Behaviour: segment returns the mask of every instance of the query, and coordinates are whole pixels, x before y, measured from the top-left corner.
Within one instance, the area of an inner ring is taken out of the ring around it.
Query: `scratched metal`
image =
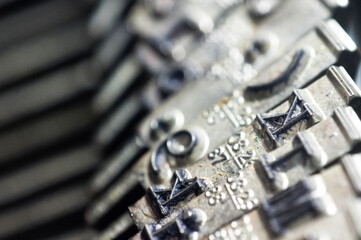
[[[335,21],[330,20],[323,23],[317,28],[306,35],[283,57],[262,72],[253,80],[247,84],[238,88],[231,94],[226,97],[217,104],[200,114],[192,121],[183,128],[194,134],[202,141],[194,147],[192,154],[175,163],[165,164],[163,169],[159,169],[160,173],[168,171],[170,165],[170,169],[185,166],[197,161],[211,152],[231,136],[246,127],[250,125],[258,113],[266,112],[276,106],[283,100],[289,96],[296,87],[301,87],[312,82],[315,77],[327,69],[331,64],[339,62],[338,57],[343,62],[344,51],[351,53],[355,51],[355,45],[350,38],[344,38],[347,36]],[[149,166],[157,149],[157,147],[144,155],[133,168],[133,172],[141,178],[143,186],[148,186],[153,183],[162,183],[162,177],[157,177],[158,172],[153,172]],[[342,35],[345,46],[340,48],[333,44],[338,37],[335,38],[330,36],[338,36],[335,33]],[[303,56],[299,61],[296,68],[292,68],[299,51],[304,51]],[[271,88],[262,89],[264,85],[273,87]],[[335,52],[335,48],[341,50],[338,54]],[[329,40],[325,40],[324,36],[329,36]],[[351,55],[349,57],[357,62]],[[197,136],[197,131],[201,134]],[[277,82],[282,79],[281,83]]]
[[[352,181],[350,181],[350,173],[347,169],[351,170],[347,167],[343,169],[342,165],[351,167],[357,165],[357,161],[350,161],[347,159],[351,158],[359,160],[357,155],[345,155],[347,163],[345,164],[344,160],[328,169],[324,170],[319,174],[314,175],[308,178],[319,178],[318,181],[322,181],[324,185],[323,194],[327,193],[328,197],[323,199],[323,204],[334,204],[333,210],[327,214],[315,215],[317,216],[299,214],[292,225],[289,225],[281,235],[277,236],[277,239],[337,239],[341,238],[350,239],[358,239],[360,236],[360,229],[357,220],[359,220],[361,215],[360,209],[360,198],[353,189]],[[243,236],[246,239],[274,239],[275,237],[267,226],[269,224],[268,219],[263,217],[261,211],[257,210],[249,213],[240,218],[233,221],[217,230],[213,233],[203,239],[215,240],[236,239]],[[356,172],[360,174],[359,168],[356,168]]]
[[[218,147],[222,142],[226,142],[228,138],[251,124],[254,118],[256,113],[264,112],[276,106],[286,97],[290,95],[296,86],[300,87],[312,81],[314,77],[318,75],[332,63],[338,62],[338,57],[342,51],[348,48],[350,52],[355,52],[355,45],[347,36],[335,21],[331,20],[322,24],[316,29],[312,31],[296,44],[292,51],[268,69],[264,71],[253,81],[249,84],[241,88],[212,109],[207,115],[203,114],[185,129],[193,135],[199,140],[192,150],[191,154],[179,158],[162,153],[161,145],[153,151],[149,152],[142,157],[132,170],[144,187],[155,184],[162,184],[166,183],[171,175],[172,169],[186,166],[200,159]],[[94,206],[88,209],[88,213],[96,210],[96,215],[101,216],[112,209],[112,205],[120,201],[122,198],[114,198],[104,209],[96,206],[108,202],[106,197],[112,195],[114,189],[118,190],[126,186],[119,181],[120,186],[115,186],[107,191],[104,196],[98,199]],[[269,84],[274,84],[272,90],[278,93],[275,95],[267,93],[269,89],[265,91],[260,87]],[[340,48],[334,45],[335,40],[340,38],[337,36],[342,36],[345,46]],[[253,91],[263,91],[263,98]],[[303,53],[301,60],[297,60],[301,50]],[[336,54],[335,49],[342,50]],[[233,111],[237,112],[233,114],[228,114]],[[279,83],[280,79],[286,79]],[[293,67],[296,62],[297,68]],[[207,168],[200,168],[207,171]],[[346,74],[346,79],[349,79]],[[118,195],[120,197],[124,194]]]
[[[329,15],[331,11],[316,1],[303,2],[297,1],[290,1],[281,5],[275,13],[269,15],[261,21],[257,21],[249,16],[248,9],[242,5],[235,10],[208,36],[203,44],[196,51],[189,55],[183,63],[174,69],[187,69],[187,65],[196,68],[200,79],[187,85],[177,94],[160,106],[140,124],[138,134],[146,147],[153,147],[171,132],[181,128],[194,118],[199,113],[235,88],[253,77],[257,72],[277,58],[302,35],[320,20]],[[244,59],[246,54],[253,42],[257,42],[260,38],[266,40],[269,50],[263,53],[259,53],[253,61],[248,63]],[[317,9],[318,14],[313,14],[303,26],[295,31],[293,27],[300,19],[309,14]],[[298,46],[313,41],[314,36],[299,41]],[[280,20],[294,12],[297,10],[286,23]],[[170,77],[161,74],[159,79]],[[215,59],[219,59],[216,64],[211,61]],[[304,11],[298,11],[298,9],[304,9]],[[107,142],[112,141],[109,137]],[[210,67],[210,71],[205,71]],[[108,128],[104,124],[104,129]],[[154,106],[159,105],[155,102]],[[316,38],[322,37],[317,35]],[[213,49],[210,53],[209,49]]]
[[[43,1],[5,0],[0,3],[0,71],[0,194],[0,238],[5,240],[20,239],[129,239],[155,240],[168,239],[321,239],[361,239],[360,165],[361,133],[361,92],[353,81],[361,52],[340,26],[344,27],[356,41],[358,29],[347,22],[359,8],[355,1],[335,0],[108,0]],[[153,112],[138,126],[140,120],[149,110]],[[94,179],[87,179],[95,171]],[[93,171],[100,161],[99,170]]]
[[[354,92],[359,98],[360,91],[350,79],[346,81],[349,85],[345,86],[345,80],[339,76],[344,74],[342,68],[340,73],[336,68],[332,68],[327,77],[322,78],[306,88],[305,94],[298,93],[308,99],[306,104],[312,109],[312,115],[307,119],[297,119],[297,114],[288,110],[295,109],[289,100],[271,111],[271,114],[283,113],[286,109],[298,121],[285,133],[285,137],[280,140],[280,146],[271,152],[267,137],[262,136],[265,131],[259,131],[260,126],[255,119],[254,125],[229,138],[226,144],[220,146],[199,162],[187,168],[192,176],[196,176],[201,179],[210,180],[215,186],[210,185],[210,190],[204,195],[187,203],[179,203],[180,209],[197,207],[207,212],[210,219],[207,223],[207,228],[213,229],[216,223],[222,225],[222,221],[217,218],[212,217],[210,208],[221,205],[221,210],[228,214],[219,218],[228,221],[251,210],[258,205],[260,201],[274,191],[284,190],[308,174],[322,168],[354,148],[360,141],[361,124],[356,114],[351,108],[342,109],[348,104],[349,99],[346,95],[350,92]],[[150,221],[162,220],[152,214],[153,210],[144,198],[130,209],[139,228]],[[258,176],[255,169],[259,164],[260,174],[267,177]],[[307,92],[312,93],[313,99],[306,96]],[[330,98],[327,97],[331,92],[337,94]],[[179,213],[178,206],[174,211]],[[262,159],[270,160],[263,163]],[[304,132],[301,130],[311,127]],[[171,210],[169,216],[174,214]],[[289,99],[294,101],[294,96]],[[204,204],[209,206],[203,208]],[[145,210],[146,205],[149,210]],[[138,209],[143,209],[140,213]],[[222,213],[217,211],[217,215]],[[346,89],[355,89],[350,91]]]
[[[154,221],[162,225],[177,217],[186,209],[192,209],[197,208],[207,213],[207,220],[197,233],[201,237],[213,234],[214,229],[218,229],[234,220],[242,217],[247,213],[265,204],[265,200],[277,195],[281,190],[275,190],[271,188],[266,188],[262,179],[262,175],[257,172],[254,165],[250,164],[242,170],[238,171],[233,162],[234,174],[226,174],[224,170],[220,172],[222,180],[218,179],[217,183],[207,192],[191,200],[184,203],[180,202],[177,208],[172,210],[166,218],[160,219],[156,217],[144,198],[138,202],[132,213],[132,217],[141,221],[136,223],[142,228],[142,224]],[[334,161],[355,147],[355,142],[350,142],[349,139],[350,132],[344,132],[344,126],[339,124],[337,113],[330,118],[308,129],[305,133],[313,134],[327,156],[327,162]],[[304,156],[299,154],[286,156],[286,161],[295,163],[291,167],[301,172],[301,174],[296,174],[292,171],[286,172],[287,177],[290,181],[288,189],[312,172],[305,173],[304,171],[311,168],[307,168],[307,161],[313,162],[314,156],[306,157],[306,165]],[[334,213],[333,203],[330,202],[328,197],[320,202],[326,206],[320,208],[330,214]],[[325,138],[326,135],[331,136],[337,133],[340,138]],[[358,119],[356,124],[357,130],[361,129],[360,120]],[[355,116],[349,116],[349,121],[355,121]],[[198,178],[207,178],[199,173]],[[353,109],[339,109],[347,112]],[[278,154],[276,149],[272,154]],[[355,131],[354,127],[349,131]],[[146,213],[146,217],[141,216]],[[360,141],[360,135],[357,140]],[[280,205],[285,207],[288,205]],[[141,213],[138,209],[142,209]],[[216,169],[218,167],[212,166]]]
[[[304,34],[315,26],[321,20],[331,15],[330,10],[326,8],[317,1],[287,1],[278,7],[275,12],[267,16],[260,21],[249,16],[248,10],[244,5],[233,11],[228,18],[211,34],[204,45],[188,57],[181,66],[191,66],[199,71],[203,72],[196,81],[185,86],[184,90],[172,97],[160,106],[143,121],[139,129],[139,134],[145,145],[152,147],[158,143],[171,132],[180,129],[202,111],[217,101],[236,87],[249,80],[261,70],[279,57]],[[175,123],[169,126],[169,130],[153,128],[152,123],[167,117]],[[267,50],[263,52],[251,51],[253,44],[258,41],[264,41]],[[251,62],[247,62],[246,56],[248,52],[256,52]],[[301,27],[293,28],[300,19],[307,19]],[[217,49],[216,56],[209,58],[209,49]],[[156,130],[160,136],[154,138],[150,135]],[[219,59],[215,64],[214,59]],[[285,17],[288,21],[282,21]]]

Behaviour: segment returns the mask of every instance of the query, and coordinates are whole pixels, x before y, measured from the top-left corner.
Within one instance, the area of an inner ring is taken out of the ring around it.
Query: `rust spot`
[[[224,97],[226,98],[222,98],[219,102],[219,105],[225,105],[229,102],[230,98],[228,97]]]

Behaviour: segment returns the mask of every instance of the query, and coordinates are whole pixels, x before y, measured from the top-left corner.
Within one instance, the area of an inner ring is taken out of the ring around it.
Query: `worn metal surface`
[[[0,3],[0,227],[0,239],[8,240],[39,239],[140,239],[145,240],[250,239],[358,239],[361,235],[359,224],[361,218],[360,201],[361,92],[354,82],[360,57],[357,13],[361,7],[356,1],[338,0],[137,0],[64,0],[7,0]]]
[[[261,21],[257,21],[250,16],[247,7],[242,5],[232,12],[223,23],[208,36],[202,46],[190,55],[179,68],[191,66],[197,70],[199,79],[190,83],[180,92],[160,106],[140,124],[138,133],[145,146],[152,147],[158,144],[170,133],[182,128],[203,110],[211,105],[238,86],[252,78],[260,70],[276,59],[302,35],[322,19],[331,14],[329,10],[316,1],[304,2],[294,2],[290,1],[280,5],[275,13],[271,14]],[[251,62],[245,61],[245,56],[255,42],[259,41],[264,40],[269,50],[263,53],[257,53],[257,58]],[[289,34],[289,30],[301,18],[310,13],[307,24]],[[311,35],[308,39],[303,38],[304,43],[298,43],[294,49],[313,41]],[[284,16],[288,16],[293,13],[286,23],[281,21]],[[338,27],[330,26],[331,30],[326,29],[325,31],[339,31]],[[311,12],[316,10],[319,14],[315,15]],[[200,73],[211,67],[207,73]],[[315,38],[323,38],[321,33]],[[215,64],[212,59],[219,59]],[[216,55],[209,57],[211,48],[211,53]],[[241,25],[245,28],[234,28]],[[304,9],[304,11],[294,11],[298,9]],[[159,78],[167,78],[168,74]],[[226,42],[224,36],[228,36]],[[106,123],[103,128],[107,129]],[[344,44],[348,44],[346,39]],[[279,68],[283,68],[278,63]]]
[[[313,81],[314,78],[326,69],[330,64],[338,62],[337,55],[342,56],[341,52],[336,53],[332,44],[332,40],[324,41],[323,35],[322,31],[342,30],[333,21],[329,21],[328,26],[332,28],[326,28],[327,24],[320,26],[319,30],[312,31],[297,43],[292,51],[258,75],[252,82],[241,87],[212,107],[201,114],[185,127],[186,130],[203,140],[195,146],[191,155],[185,157],[180,161],[175,162],[170,167],[181,167],[193,163],[212,151],[218,146],[224,142],[233,134],[237,132],[241,129],[251,124],[257,113],[264,112],[278,105],[283,99],[287,98],[297,86],[301,87]],[[153,150],[145,154],[133,168],[134,173],[143,179],[143,185],[148,187],[150,183],[162,182],[163,172],[166,173],[168,164],[162,169],[162,164],[159,170],[153,169],[148,167],[151,162],[156,160],[155,156],[161,145]],[[303,49],[305,49],[304,56],[297,66],[292,72],[288,73],[288,67],[293,65],[293,57]],[[268,87],[264,90],[254,91],[259,86],[270,84],[274,84],[274,80],[281,79],[286,72],[286,83],[282,82],[276,85],[274,90]],[[346,40],[345,43],[348,47],[342,49],[350,48],[351,52],[355,51],[355,44]],[[159,175],[158,180],[157,177],[151,177]],[[326,46],[329,45],[328,51]]]
[[[315,82],[304,90],[294,92],[306,102],[297,102],[293,105],[295,97],[291,96],[289,100],[266,114],[279,116],[284,112],[292,117],[289,122],[284,122],[282,126],[288,126],[287,131],[281,133],[276,139],[278,147],[274,148],[271,138],[267,136],[264,130],[268,125],[264,126],[260,125],[259,120],[255,120],[254,124],[242,130],[230,138],[200,161],[186,168],[192,176],[196,176],[201,179],[207,179],[212,183],[223,187],[223,183],[233,176],[241,173],[241,179],[245,178],[248,183],[246,188],[252,190],[254,196],[259,196],[246,200],[250,203],[244,209],[241,204],[231,200],[232,196],[225,198],[221,210],[236,208],[240,210],[239,214],[252,209],[259,201],[267,195],[261,186],[278,191],[287,187],[304,176],[323,167],[352,149],[360,140],[360,136],[357,131],[360,126],[360,122],[354,111],[348,108],[337,110],[336,107],[344,107],[348,100],[343,97],[345,92],[338,89],[347,89],[356,87],[356,99],[360,92],[352,81],[348,81],[352,87],[344,87],[345,79],[334,79],[334,76],[339,76],[336,69],[332,69],[328,80],[324,77]],[[153,220],[149,216],[150,211],[146,211],[142,208],[134,207],[133,215],[139,227],[145,222]],[[194,202],[194,207],[203,207],[200,201],[208,201],[208,206],[216,205],[215,199],[211,200],[213,195],[219,193],[211,191],[200,200]],[[253,164],[260,165],[261,177],[257,176]],[[228,215],[220,219],[233,219],[233,212],[227,212]],[[304,168],[288,162],[300,161]],[[147,217],[142,216],[137,209],[142,209],[142,212],[148,212]],[[303,111],[313,113],[301,119]],[[209,218],[211,213],[209,208],[205,208]],[[338,96],[328,98],[328,94],[337,94]],[[288,169],[286,176],[280,168]],[[305,133],[299,132],[306,128],[310,128]],[[143,200],[139,203],[144,205],[147,201]],[[302,110],[303,106],[307,106],[308,110]],[[336,104],[338,98],[340,101],[341,105]],[[333,118],[326,118],[332,114]],[[306,160],[308,155],[310,163]],[[327,103],[327,98],[332,100]],[[217,217],[214,221],[219,221]],[[211,225],[210,229],[215,227]],[[260,181],[264,178],[264,182]]]

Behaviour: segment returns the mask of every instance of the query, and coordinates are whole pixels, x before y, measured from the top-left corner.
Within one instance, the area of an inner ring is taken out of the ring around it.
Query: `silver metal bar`
[[[121,0],[123,1],[115,0],[101,0],[98,6],[95,10],[89,21],[88,28],[90,35],[97,39],[101,38],[107,35],[114,27],[118,22],[123,14],[124,14],[127,7],[131,1],[127,0]]]
[[[102,115],[112,107],[119,98],[121,96],[125,94],[127,89],[133,84],[137,76],[139,76],[142,70],[142,68],[134,56],[130,55],[122,61],[119,64],[111,75],[106,81],[104,85],[93,99],[93,109],[97,114]]]
[[[127,166],[129,166],[132,161],[142,153],[145,149],[139,142],[136,137],[131,137],[125,144],[125,145],[120,148],[117,152],[108,159],[104,160],[105,164],[99,169],[93,177],[90,186],[91,190],[93,194],[97,194],[101,192],[108,186],[124,171]]]
[[[101,196],[96,199],[87,209],[85,215],[86,220],[90,225],[94,225],[98,224],[109,211],[114,208],[115,205],[119,204],[119,201],[127,196],[127,192],[135,188],[138,184],[137,179],[133,176],[135,175],[127,174],[120,179],[107,191]]]
[[[132,218],[130,216],[127,212],[123,214],[115,221],[105,230],[99,236],[93,239],[103,240],[106,240],[119,239],[133,224]]]
[[[118,134],[125,129],[128,125],[131,119],[132,119],[144,109],[144,105],[138,94],[135,93],[126,99],[117,107],[113,113],[106,118],[100,126],[100,127],[95,134],[94,138],[96,143],[104,147],[108,145],[116,136]]]

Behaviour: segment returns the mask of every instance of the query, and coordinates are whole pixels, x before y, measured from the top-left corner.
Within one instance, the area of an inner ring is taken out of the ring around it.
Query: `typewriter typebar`
[[[129,209],[137,227],[141,229],[146,226],[146,234],[150,235],[152,231],[160,230],[159,222],[166,222],[178,213],[193,196],[195,202],[203,201],[209,205],[214,205],[221,198],[225,198],[227,192],[231,195],[230,190],[224,192],[213,186],[230,174],[240,174],[236,171],[222,165],[227,163],[235,165],[240,171],[251,166],[265,155],[273,150],[283,152],[294,146],[299,150],[291,151],[290,156],[299,151],[303,153],[315,151],[308,146],[320,146],[314,135],[298,131],[315,128],[325,121],[326,126],[340,118],[351,123],[353,117],[358,118],[353,110],[343,108],[349,105],[358,111],[360,91],[343,67],[331,67],[324,76],[311,83],[333,63],[342,64],[342,60],[350,67],[349,71],[354,72],[354,65],[347,58],[357,61],[355,44],[347,36],[334,20],[328,20],[302,38],[291,51],[258,75],[255,79],[236,90],[232,95],[213,107],[211,117],[209,111],[201,115],[182,130],[174,133],[154,150],[144,155],[131,171],[127,173],[118,181],[87,210],[87,218],[102,219],[124,196],[124,190],[128,191],[138,184],[133,181],[140,181],[143,187],[148,189],[145,197]],[[321,150],[318,168],[314,166],[296,176],[312,173],[330,162]],[[244,209],[246,205],[232,201],[232,206],[247,212],[257,206],[260,198],[255,198],[247,202],[250,210]],[[269,189],[280,190],[286,188],[293,180],[286,178],[282,183],[277,180]],[[338,35],[343,35],[344,43],[343,48],[334,44],[339,41],[331,40]],[[186,167],[184,175],[189,176],[182,180],[177,178],[179,171],[172,170]],[[257,172],[266,172],[270,183],[273,176],[260,166]],[[202,183],[196,190],[193,186],[194,176]],[[313,83],[304,89],[292,90],[297,86],[301,87]],[[355,142],[352,142],[346,152],[354,148]],[[217,137],[212,129],[219,131]],[[258,182],[266,177],[257,177]],[[353,127],[358,130],[357,121]],[[250,191],[250,195],[254,196],[255,191]],[[282,102],[288,95],[288,101]],[[229,137],[220,140],[224,135]],[[203,146],[202,151],[196,148]],[[187,210],[192,207],[187,204]],[[156,230],[152,224],[157,224]],[[209,229],[215,229],[214,224]],[[342,129],[343,125],[335,128]],[[196,204],[195,209],[201,208]],[[218,171],[219,165],[223,169]],[[302,44],[307,41],[311,44]],[[329,98],[330,94],[336,94]],[[252,111],[245,109],[250,107]],[[222,141],[227,143],[223,146]],[[235,195],[230,198],[236,199]],[[263,192],[261,196],[267,195]]]
[[[316,1],[311,1],[307,4],[290,2],[277,7],[277,11],[260,20],[249,13],[250,9],[243,5],[238,6],[220,21],[214,30],[195,44],[195,49],[186,56],[184,60],[174,64],[162,63],[162,67],[149,83],[145,84],[144,91],[139,92],[148,108],[153,109],[166,97],[180,90],[182,86],[190,82],[189,86],[180,94],[170,100],[168,104],[164,105],[148,118],[142,125],[139,132],[142,140],[147,146],[151,146],[158,142],[164,131],[161,127],[157,128],[157,122],[168,120],[162,120],[164,115],[175,119],[179,115],[179,119],[173,128],[178,128],[202,110],[220,98],[235,86],[251,78],[260,69],[282,54],[297,39],[317,23],[331,14],[331,10]],[[141,55],[140,57],[129,56],[124,60],[116,74],[117,81],[110,79],[115,84],[108,84],[95,100],[95,109],[103,109],[115,96],[124,95],[127,88],[139,77],[138,73],[149,57]],[[135,111],[120,119],[118,111],[111,116],[97,134],[96,140],[102,144],[107,144],[115,139],[113,132],[118,132],[125,128],[131,120],[130,116],[134,116],[139,110]],[[289,34],[291,27],[301,19],[315,9],[319,9],[319,14],[308,17],[308,21],[300,28],[292,29],[292,35]],[[279,19],[292,15],[282,28],[278,27]],[[191,101],[183,101],[189,97],[200,103],[196,106],[191,107]],[[125,108],[135,102],[130,100],[123,103],[118,109]],[[227,76],[218,76],[216,69],[228,72]],[[108,126],[110,121],[116,126],[111,130]],[[204,96],[201,91],[208,91],[208,97]],[[221,78],[230,80],[224,81],[216,81]],[[150,59],[151,64],[155,62],[151,57]],[[178,104],[174,111],[174,104]],[[141,82],[145,83],[144,76]],[[297,9],[305,9],[301,12]],[[211,71],[213,65],[215,70]],[[249,58],[246,62],[244,58]]]
[[[293,239],[316,240],[361,239],[361,34],[361,3],[357,0],[36,0],[2,0],[0,7],[0,240],[7,240],[224,240]]]
[[[230,212],[232,207],[244,213],[258,205],[260,199],[268,194],[265,190],[272,192],[284,190],[301,178],[321,169],[346,153],[357,147],[360,140],[359,129],[360,120],[352,107],[346,107],[344,101],[340,106],[331,100],[335,108],[328,108],[328,115],[324,109],[331,106],[322,99],[327,99],[327,95],[322,96],[318,91],[314,96],[319,96],[319,100],[312,100],[301,93],[302,91],[310,93],[313,88],[325,93],[330,91],[322,90],[323,81],[328,79],[330,85],[326,89],[336,92],[341,100],[351,92],[356,93],[354,100],[358,98],[360,92],[343,70],[331,67],[327,75],[321,78],[303,90],[295,90],[288,100],[269,112],[258,115],[253,124],[240,132],[232,136],[223,144],[196,163],[186,168],[190,175],[195,176],[205,182],[209,181],[209,191],[202,195],[202,200],[208,202],[208,206],[216,206],[221,203],[223,212],[228,202]],[[132,214],[139,226],[145,225],[143,221],[150,220],[148,213],[157,212],[151,207],[149,212],[144,210],[146,206],[152,206],[147,196],[152,193],[154,187],[149,187],[146,197],[138,202],[135,207],[131,207]],[[237,201],[238,191],[246,194],[244,200]],[[272,123],[260,124],[260,121],[264,122],[269,119],[274,120],[276,115],[277,121]],[[331,134],[341,136],[332,144]],[[168,216],[172,214],[179,207],[175,207],[168,211]],[[336,78],[342,79],[339,86],[333,82]],[[350,84],[347,88],[344,82],[346,78]],[[138,209],[148,216],[145,219]],[[276,148],[270,141],[277,141]],[[194,200],[194,204],[198,205],[200,200]],[[232,218],[233,213],[227,212],[228,216]],[[262,189],[262,193],[256,193],[257,189]],[[350,86],[354,91],[347,91]],[[155,216],[151,221],[160,218]],[[343,142],[340,140],[343,135]],[[358,102],[354,106],[359,106]]]
[[[276,27],[273,31],[272,21],[274,15],[270,15],[268,21],[263,25],[259,24],[260,28],[259,32],[263,34],[262,25],[269,32],[280,33],[272,35],[277,36],[278,47],[275,46],[271,49],[278,49],[257,57],[256,61],[252,64],[240,64],[244,67],[232,65],[238,61],[234,59],[243,58],[243,54],[232,55],[221,60],[212,67],[212,70],[201,79],[188,84],[183,90],[170,99],[142,122],[139,128],[139,138],[135,137],[112,158],[109,164],[104,167],[95,178],[91,187],[95,193],[102,191],[114,178],[114,174],[121,172],[122,167],[118,170],[113,169],[116,164],[120,166],[120,162],[129,162],[144,151],[144,147],[150,147],[155,146],[161,142],[170,133],[182,128],[193,119],[217,100],[232,92],[236,87],[242,89],[242,85],[239,79],[247,80],[245,78],[251,79],[256,69],[261,69],[286,50],[286,46],[292,44],[289,35]],[[322,23],[316,20],[313,24],[318,23],[319,27],[314,30],[310,30],[308,34],[299,40],[296,33],[294,41],[298,40],[287,52],[294,52],[292,56],[284,57],[285,59],[282,64],[278,64],[277,72],[283,71],[286,76],[299,62],[309,58],[313,59],[309,54],[313,55],[312,47],[319,48],[324,48],[325,44],[331,50],[337,47],[333,38],[342,40],[345,47],[342,51],[349,52],[356,54],[355,46],[349,38],[345,34],[338,24],[331,20],[326,21]],[[114,137],[114,128],[105,127],[104,131],[100,131],[97,139],[101,142],[108,142],[110,138]],[[343,62],[347,63],[349,72],[354,73],[355,63],[351,63],[347,58],[348,53],[342,53],[337,61],[329,63],[326,67],[333,63],[339,62]],[[274,17],[276,23],[282,14],[287,15],[290,10],[285,7],[285,9],[280,9]],[[129,104],[123,106],[118,111],[123,111],[131,106],[140,105],[135,101],[129,99]],[[314,46],[313,39],[319,39],[325,43],[323,45]],[[123,118],[117,122],[122,126],[126,126]],[[237,74],[231,69],[240,69],[244,69]],[[212,116],[206,119],[212,124]],[[125,152],[129,158],[120,156]],[[257,81],[258,76],[249,83]],[[114,120],[107,123],[116,123]],[[313,45],[309,48],[305,45]],[[243,52],[248,51],[245,47]],[[224,74],[217,74],[222,71]],[[294,21],[298,21],[297,16]],[[354,59],[350,55],[349,59]],[[126,149],[129,145],[131,149]],[[302,46],[305,49],[301,51]],[[280,76],[278,80],[283,79]],[[140,146],[135,148],[136,144]],[[267,83],[264,88],[268,87]],[[216,29],[214,33],[218,33]],[[316,54],[320,51],[316,50]],[[115,124],[107,124],[112,126]]]
[[[159,107],[140,125],[139,136],[146,146],[153,147],[169,133],[181,128],[203,110],[211,105],[238,86],[251,79],[261,70],[281,56],[302,36],[309,31],[322,20],[331,16],[332,10],[325,7],[317,1],[297,2],[288,1],[277,6],[276,11],[261,19],[253,19],[246,4],[241,6],[232,12],[208,38],[203,46],[198,48],[180,65],[176,65],[175,72],[185,67],[185,77],[188,72],[197,72],[201,69],[201,74],[195,74],[197,79],[186,86],[184,90],[167,101]],[[301,28],[293,29],[294,24],[301,18],[308,18]],[[171,70],[169,75],[160,76],[160,81],[171,79],[173,71]],[[306,17],[315,9],[323,14],[311,17]],[[280,26],[280,19],[289,19]],[[217,54],[216,63],[210,54]],[[216,41],[221,37],[227,40]],[[168,126],[162,128],[164,121]],[[210,52],[214,48],[218,51]],[[234,26],[242,26],[235,29]]]
[[[323,34],[321,30],[326,30],[325,24],[322,24],[320,28],[312,31],[301,40],[290,53],[281,58],[274,64],[264,71],[247,85],[247,84],[236,90],[232,95],[213,107],[210,111],[203,113],[189,125],[189,129],[176,133],[159,145],[159,147],[143,155],[130,173],[136,176],[135,178],[140,179],[145,188],[153,183],[157,183],[168,180],[171,175],[171,169],[189,165],[205,156],[212,151],[219,145],[226,141],[231,135],[252,124],[256,114],[278,105],[280,101],[290,95],[296,85],[302,86],[310,82],[330,65],[339,61],[338,58],[345,56],[352,56],[356,46],[351,42],[346,43],[351,45],[344,49],[346,54],[341,54],[344,50],[341,51],[335,55],[335,49],[332,45],[332,41],[326,41],[318,34]],[[183,156],[171,156],[166,148],[178,142],[188,145],[184,148],[191,148],[188,154],[184,153]],[[266,93],[259,100],[254,89],[262,85],[276,83],[282,78],[287,80],[276,84],[274,90],[264,90],[260,90]],[[291,71],[295,61],[299,61],[298,66]],[[174,159],[181,158],[181,161],[169,160],[166,159],[170,157]],[[322,54],[318,55],[316,49],[322,49]],[[277,91],[279,94],[270,94],[269,91]],[[311,47],[311,41],[317,47]],[[327,23],[336,24],[332,20]],[[303,57],[298,60],[300,53]],[[111,190],[105,194],[111,194]],[[302,44],[304,40],[307,44]],[[319,41],[313,40],[318,38]],[[350,47],[350,51],[346,49]],[[161,165],[159,161],[163,161]]]
[[[298,132],[292,141],[266,154],[259,156],[260,161],[253,163],[249,162],[240,168],[237,162],[237,156],[222,163],[222,167],[212,164],[208,171],[218,172],[217,177],[213,183],[209,182],[208,189],[200,193],[185,182],[186,190],[181,188],[173,194],[166,194],[166,188],[161,192],[158,187],[150,187],[147,191],[147,195],[131,208],[132,215],[138,227],[143,229],[139,237],[151,235],[154,239],[160,239],[158,234],[175,234],[180,237],[184,234],[196,234],[200,237],[207,236],[211,239],[217,236],[217,232],[212,233],[212,229],[218,229],[230,222],[231,228],[238,225],[232,224],[233,219],[242,219],[239,223],[244,225],[247,232],[247,225],[252,224],[246,214],[255,209],[259,209],[262,219],[272,235],[283,235],[287,229],[304,216],[318,217],[336,214],[337,207],[318,177],[312,175],[311,180],[302,180],[312,173],[337,160],[348,152],[358,147],[361,139],[360,130],[361,122],[351,107],[341,107],[336,109],[333,115],[304,131]],[[190,228],[188,232],[165,231],[175,221],[179,221],[185,212],[195,210],[199,213],[203,214],[202,218],[194,216],[196,220],[201,221],[197,225],[193,223],[183,225]],[[201,168],[196,169],[197,177],[192,179],[202,179],[207,185],[207,174],[203,173]],[[180,197],[186,193],[190,196],[186,202]],[[342,137],[334,141],[331,139],[334,134]],[[170,189],[178,189],[173,180]],[[157,203],[164,207],[163,211],[156,207]],[[152,200],[151,195],[158,196],[157,201]],[[194,169],[190,168],[188,174],[192,175]],[[269,157],[266,164],[263,159]],[[262,166],[258,172],[258,164]],[[178,169],[174,176],[177,176]],[[256,232],[246,234],[256,234]]]
[[[279,239],[307,239],[322,238],[335,239],[339,238],[352,239],[356,239],[360,238],[360,228],[358,222],[361,216],[360,193],[359,183],[360,179],[360,154],[347,154],[340,158],[337,163],[317,174],[307,177],[293,184],[284,190],[271,197],[266,197],[259,206],[257,210],[253,211],[234,221],[233,221],[204,238],[205,239],[220,239],[236,237],[242,237],[262,239],[272,239],[276,237]]]

